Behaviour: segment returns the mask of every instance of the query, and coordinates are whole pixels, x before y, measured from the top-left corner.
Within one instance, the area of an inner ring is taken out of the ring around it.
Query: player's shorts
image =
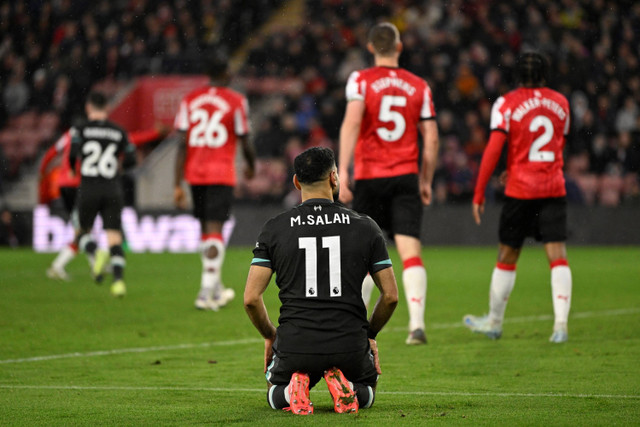
[[[78,187],[60,186],[60,194],[65,210],[67,214],[71,214],[75,207],[78,190]]]
[[[194,216],[201,221],[218,221],[223,222],[229,219],[233,197],[233,187],[225,185],[191,185],[191,190]]]
[[[354,192],[353,209],[357,212],[370,216],[380,227],[391,235],[398,234],[420,238],[422,221],[423,207],[419,191],[418,175],[413,174],[394,177],[360,180],[356,180]]]
[[[529,200],[506,197],[504,205],[501,213],[499,229],[499,237],[500,243],[516,248],[521,248],[526,237],[531,236],[544,243],[565,241],[567,236],[567,203],[565,197],[555,198],[533,199]]]
[[[121,215],[124,204],[122,187],[119,179],[115,183],[93,182],[83,182],[78,190],[77,205],[80,227],[85,230],[91,229],[97,215],[100,214],[103,221],[103,228],[110,230],[121,230]]]
[[[374,362],[374,357],[368,345],[366,349],[357,352],[330,354],[306,354],[274,352],[273,360],[267,369],[266,378],[269,383],[276,385],[285,385],[289,383],[293,373],[298,371],[308,373],[311,387],[318,383],[323,376],[325,370],[335,367],[341,370],[347,379],[353,383],[358,383],[368,386],[375,387],[378,377]]]

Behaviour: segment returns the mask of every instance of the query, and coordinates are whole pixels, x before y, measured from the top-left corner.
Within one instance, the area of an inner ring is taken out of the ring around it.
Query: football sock
[[[201,259],[203,267],[201,281],[201,294],[206,293],[214,299],[220,291],[221,277],[221,271],[225,253],[225,248],[221,234],[208,234],[203,236]],[[213,246],[217,249],[217,254],[214,258],[210,258],[206,255]]]
[[[501,327],[504,317],[507,302],[515,284],[516,272],[516,264],[510,264],[497,263],[493,271],[490,286],[490,307],[489,318],[490,322],[496,326]]]
[[[371,297],[374,286],[375,288],[375,283],[371,275],[367,274],[367,275],[363,281],[362,286],[362,296],[365,306],[368,308]]]
[[[95,253],[97,249],[97,244],[90,234],[84,234],[79,240],[79,247],[82,251],[88,255],[95,255]]]
[[[222,239],[225,244],[229,244],[228,243],[233,232],[236,224],[236,222],[235,218],[232,214],[228,220],[224,222],[222,229]]]
[[[409,313],[409,330],[413,331],[417,329],[425,329],[424,317],[427,288],[427,274],[420,257],[408,258],[403,263],[403,268],[402,279],[408,305]]]
[[[124,269],[126,265],[126,262],[123,249],[121,245],[115,245],[110,247],[110,262],[112,269],[114,281],[121,280],[124,274]]]
[[[351,385],[356,393],[356,395],[358,400],[359,408],[364,409],[370,408],[373,404],[375,399],[375,393],[372,387],[362,384],[355,383]]]
[[[58,254],[51,265],[56,269],[63,270],[66,266],[77,254],[78,248],[74,243],[70,243],[63,248]]]
[[[570,311],[572,287],[572,277],[570,268],[566,259],[561,259],[555,261],[550,264],[551,270],[551,283],[554,313],[555,319],[554,326],[554,330],[567,327],[568,317]]]
[[[85,233],[79,240],[79,247],[86,255],[88,259],[89,263],[92,269],[95,262],[95,253],[97,249],[97,244],[91,235]]]
[[[282,409],[286,407],[290,406],[289,400],[288,385],[272,385],[269,389],[267,395],[267,399],[270,406],[274,409]]]

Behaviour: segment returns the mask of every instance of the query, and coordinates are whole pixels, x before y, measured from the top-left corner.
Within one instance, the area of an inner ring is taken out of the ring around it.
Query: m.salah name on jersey
[[[344,213],[341,214],[337,213],[332,214],[307,215],[305,220],[299,215],[290,219],[290,225],[291,227],[303,225],[319,225],[342,224],[350,224],[350,218],[348,214]]]

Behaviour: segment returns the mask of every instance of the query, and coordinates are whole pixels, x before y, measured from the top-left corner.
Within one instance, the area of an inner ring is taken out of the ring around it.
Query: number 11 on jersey
[[[305,250],[305,279],[306,297],[316,297],[318,293],[318,266],[316,237],[299,237],[299,248]],[[330,297],[341,297],[341,264],[340,241],[340,236],[324,236],[322,239],[322,248],[329,250],[329,275]]]

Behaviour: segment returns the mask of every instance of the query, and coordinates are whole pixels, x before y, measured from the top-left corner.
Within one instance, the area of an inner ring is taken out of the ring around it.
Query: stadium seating
[[[487,136],[491,103],[514,84],[509,73],[518,52],[535,47],[551,58],[550,85],[564,93],[575,106],[567,152],[567,166],[575,155],[588,163],[571,177],[579,194],[570,200],[577,203],[616,205],[638,201],[640,158],[640,55],[636,48],[640,43],[640,33],[632,31],[640,20],[640,7],[625,9],[614,2],[565,2],[549,7],[547,0],[532,0],[524,9],[507,0],[492,2],[461,2],[458,8],[436,2],[357,0],[342,1],[270,0],[257,2],[214,0],[205,3],[170,0],[163,2],[54,2],[47,9],[38,2],[7,7],[10,22],[25,22],[28,27],[9,25],[6,33],[11,40],[0,64],[0,95],[16,97],[16,87],[30,90],[27,105],[17,112],[13,105],[0,105],[0,153],[6,160],[0,178],[18,180],[24,163],[28,165],[83,112],[83,98],[90,88],[99,88],[112,95],[121,92],[135,77],[170,72],[202,73],[201,63],[196,59],[212,48],[229,55],[236,75],[234,84],[250,96],[255,143],[271,145],[257,148],[268,164],[283,164],[290,175],[289,147],[322,143],[337,148],[339,128],[345,104],[343,84],[351,71],[371,64],[364,45],[368,27],[382,19],[390,20],[400,28],[405,46],[400,65],[426,78],[432,87],[441,132],[442,162],[436,173],[436,202],[468,201],[483,145],[477,135]],[[248,198],[285,198],[287,190],[276,181],[273,186],[250,185],[240,192]],[[25,45],[25,41],[41,43],[36,50]],[[493,184],[490,190],[498,196],[502,188]],[[9,80],[14,81],[13,92],[6,94]],[[270,121],[273,126],[261,126],[262,121]],[[117,39],[120,49],[110,48]],[[461,169],[447,159],[456,159]],[[283,189],[277,197],[273,189]],[[265,175],[280,177],[280,172]]]

